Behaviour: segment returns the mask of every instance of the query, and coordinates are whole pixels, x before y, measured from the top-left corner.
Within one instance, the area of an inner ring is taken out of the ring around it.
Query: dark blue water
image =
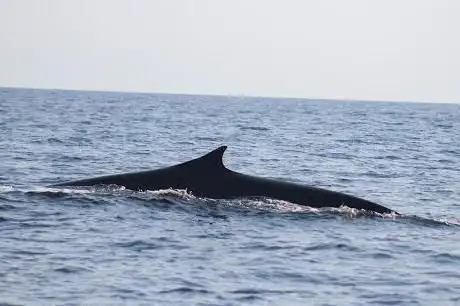
[[[460,105],[337,101],[87,92],[0,89],[0,302],[4,305],[293,305],[460,305]],[[224,161],[228,168],[244,173],[304,183],[350,193],[377,202],[402,213],[402,217],[374,215],[346,208],[317,210],[268,199],[217,200],[196,198],[182,190],[134,192],[118,188],[51,189],[43,186],[63,181],[121,172],[151,169],[171,165],[201,156],[221,145],[229,145]]]

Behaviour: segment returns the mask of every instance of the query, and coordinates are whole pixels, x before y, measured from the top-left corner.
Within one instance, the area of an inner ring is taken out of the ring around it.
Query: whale
[[[117,185],[131,190],[138,191],[173,189],[180,189],[185,190],[195,196],[203,198],[220,199],[228,199],[262,197],[280,200],[314,208],[321,208],[326,207],[339,208],[343,206],[383,214],[399,213],[381,205],[356,196],[332,190],[286,181],[249,175],[230,170],[223,164],[223,155],[228,146],[221,146],[216,149],[198,158],[179,164],[154,170],[109,175],[60,183],[50,186],[51,187],[76,186]]]

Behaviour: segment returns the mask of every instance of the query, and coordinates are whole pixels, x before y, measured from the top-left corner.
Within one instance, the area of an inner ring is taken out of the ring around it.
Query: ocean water
[[[0,305],[404,305],[460,305],[460,105],[341,101],[66,91],[0,88]],[[372,214],[343,207],[339,209],[313,209],[270,199],[220,200],[197,198],[183,190],[135,192],[112,186],[104,188],[46,188],[48,184],[100,175],[159,168],[199,157],[221,145],[228,145],[223,161],[228,168],[243,173],[303,183],[349,193],[374,201],[400,212],[401,216]]]

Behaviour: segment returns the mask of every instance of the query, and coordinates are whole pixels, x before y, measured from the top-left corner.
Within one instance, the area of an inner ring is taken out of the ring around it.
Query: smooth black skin
[[[199,158],[177,165],[156,170],[105,176],[57,184],[52,186],[68,186],[113,185],[120,185],[132,190],[156,190],[172,188],[177,189],[184,189],[199,197],[222,199],[227,199],[259,196],[277,199],[315,208],[346,206],[352,208],[362,209],[379,213],[397,213],[390,209],[375,203],[350,195],[334,191],[287,182],[247,175],[235,172],[226,168],[222,161],[223,154],[228,147],[222,146]]]

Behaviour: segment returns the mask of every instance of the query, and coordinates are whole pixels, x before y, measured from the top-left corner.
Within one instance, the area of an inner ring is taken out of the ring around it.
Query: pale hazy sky
[[[460,0],[188,0],[88,0],[84,1],[46,0],[0,0],[0,86],[184,93],[232,94],[316,98],[346,98],[355,99],[460,102]]]

